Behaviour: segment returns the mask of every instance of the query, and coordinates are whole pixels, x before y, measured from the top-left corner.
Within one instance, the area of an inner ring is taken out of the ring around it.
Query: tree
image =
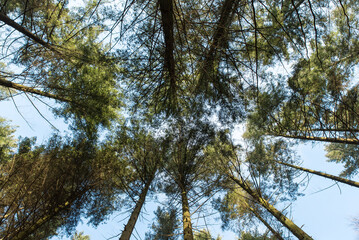
[[[255,218],[265,225],[266,227],[272,234],[277,239],[285,239],[273,228],[275,224],[271,223],[271,224],[263,217],[263,213],[260,208],[255,202],[251,196],[246,193],[243,189],[234,186],[230,189],[229,189],[223,199],[218,198],[215,202],[215,208],[220,212],[222,221],[222,228],[229,228],[231,222],[235,222],[234,223],[231,228],[235,231],[239,233],[241,237],[243,237],[242,233],[244,228],[249,228],[250,230],[253,226],[258,226],[254,219]]]
[[[247,153],[244,149],[239,146],[235,147],[228,139],[225,138],[221,141],[217,141],[217,144],[207,150],[207,154],[211,157],[213,163],[216,169],[231,180],[233,184],[241,189],[247,195],[249,200],[260,207],[265,209],[294,235],[300,239],[312,239],[312,238],[274,206],[271,202],[275,195],[279,192],[278,198],[284,192],[276,190],[276,188],[280,189],[287,188],[287,196],[282,196],[282,201],[296,198],[297,187],[292,180],[293,173],[287,172],[279,178],[276,178],[276,175],[280,175],[284,173],[275,168],[269,167],[274,158],[288,158],[288,151],[284,142],[267,143],[267,145],[262,141],[256,143],[251,152]],[[245,205],[245,208],[241,207],[238,215],[243,215],[247,213],[259,213],[252,203]],[[242,201],[243,204],[248,201]],[[247,162],[248,166],[244,166]],[[287,178],[283,177],[287,174]]]
[[[11,156],[14,147],[16,147],[16,141],[13,134],[16,130],[11,126],[10,126],[6,120],[2,118],[0,118],[0,164],[2,164],[7,161],[8,161]]]
[[[357,173],[359,168],[358,165],[359,162],[357,156],[358,146],[354,145],[345,144],[333,143],[335,144],[330,144],[325,147],[327,153],[326,157],[328,157],[328,160],[332,162],[340,163],[344,163],[344,167],[345,169],[340,175],[340,176],[345,177],[349,177],[353,176]]]
[[[259,232],[250,233],[252,232],[242,232],[240,237],[239,240],[257,240],[274,239],[278,239],[273,236],[269,238],[264,233],[263,235],[258,233]]]
[[[101,219],[115,208],[108,208],[114,200],[113,196],[119,191],[113,184],[108,169],[117,175],[116,163],[106,160],[109,165],[103,165],[102,159],[97,157],[96,148],[93,143],[80,136],[75,139],[62,140],[60,136],[53,136],[46,145],[33,147],[35,139],[24,138],[19,144],[18,153],[13,156],[10,161],[1,164],[1,180],[2,186],[0,206],[2,214],[0,219],[1,225],[0,236],[4,239],[39,239],[54,235],[57,229],[61,227],[70,233],[76,225],[81,215],[87,212],[88,217],[92,218],[93,223]],[[93,205],[96,205],[96,211],[91,211]],[[100,206],[95,202],[101,202]],[[106,187],[101,186],[106,183]]]
[[[27,96],[32,95],[54,99],[60,104],[53,109],[57,115],[71,121],[76,128],[85,130],[91,135],[96,135],[97,126],[109,127],[112,120],[117,118],[117,112],[122,104],[121,95],[116,85],[116,80],[119,70],[112,56],[105,53],[107,47],[97,41],[101,28],[99,23],[90,14],[97,6],[91,1],[82,9],[72,13],[66,6],[66,2],[45,1],[44,5],[37,3],[30,6],[21,2],[7,2],[2,6],[1,19],[5,24],[1,30],[9,32],[3,43],[10,49],[14,49],[14,53],[4,56],[6,63],[13,61],[24,73],[16,74],[4,70],[0,74],[0,85],[4,87],[19,90]],[[19,23],[14,21],[9,17],[17,14],[23,15],[23,21]],[[7,38],[11,39],[13,34],[15,39],[8,46]],[[84,24],[85,19],[94,21],[88,25]],[[21,85],[15,82],[22,81]],[[11,59],[12,54],[16,57]],[[13,32],[10,28],[16,29]]]
[[[148,240],[174,240],[178,239],[179,235],[178,233],[179,223],[177,216],[176,209],[172,208],[167,210],[164,208],[158,207],[156,211],[154,212],[155,214],[155,219],[156,223],[151,224],[151,231],[146,233],[146,235],[145,239]]]
[[[141,53],[134,51],[123,51],[124,58],[129,60],[125,63],[127,68],[123,79],[134,87],[131,97],[136,106],[144,105],[148,107],[152,107],[153,111],[160,114],[164,112],[171,115],[179,115],[185,109],[193,109],[196,104],[196,111],[210,114],[203,105],[195,103],[207,99],[206,103],[213,111],[220,102],[222,112],[231,113],[236,117],[239,108],[243,103],[236,97],[240,95],[241,85],[225,74],[216,83],[222,89],[212,89],[213,93],[208,93],[204,99],[203,90],[197,91],[199,78],[199,74],[205,72],[199,69],[202,64],[202,56],[209,55],[208,59],[217,51],[215,44],[221,40],[219,36],[225,27],[221,24],[229,25],[231,20],[226,18],[229,11],[232,15],[236,9],[229,0],[225,5],[219,0],[207,5],[204,1],[180,2],[181,8],[171,7],[174,1],[158,1],[158,5],[154,3],[145,5],[138,5],[132,26],[138,26],[138,31],[133,32],[127,31],[132,40],[130,49],[141,48]],[[206,44],[211,37],[207,34],[212,32],[212,25],[219,25],[210,53],[207,54]],[[202,14],[192,14],[195,9],[201,9],[210,19],[202,18]],[[198,22],[209,21],[210,24],[199,27]],[[213,12],[223,11],[223,17],[219,18]],[[200,82],[205,85],[203,78]],[[202,85],[199,89],[206,89]],[[192,97],[199,96],[197,100]],[[172,21],[179,24],[171,24]],[[228,111],[237,109],[237,111]]]
[[[302,229],[295,224],[283,214],[279,211],[265,199],[259,195],[261,194],[255,191],[254,191],[249,187],[247,183],[245,183],[238,179],[234,177],[231,179],[235,182],[252,197],[262,206],[275,217],[279,221],[298,238],[301,239],[312,239],[309,235],[305,233]]]
[[[212,238],[210,232],[207,230],[204,229],[200,230],[201,231],[195,233],[194,238],[196,240],[214,240],[214,238]],[[216,239],[216,240],[220,240],[222,239],[219,235]]]
[[[209,167],[206,159],[203,153],[204,148],[214,140],[215,134],[213,127],[208,123],[194,120],[189,117],[175,120],[167,131],[166,136],[169,148],[165,158],[166,162],[164,169],[167,174],[166,180],[168,185],[164,186],[166,194],[180,195],[182,209],[183,229],[183,236],[185,240],[193,239],[193,232],[191,218],[189,199],[191,192],[196,195],[196,189],[205,178],[204,177]],[[209,190],[207,185],[212,183],[207,180],[206,185],[207,190]],[[209,194],[205,192],[204,195]]]
[[[194,235],[194,239],[197,240],[209,240],[207,239],[211,240],[212,238],[210,233],[209,232],[209,231],[202,229],[204,230],[200,230],[200,231],[195,233]]]
[[[153,136],[151,132],[148,132],[137,125],[135,121],[132,121],[133,126],[128,127],[123,126],[118,132],[112,144],[117,147],[115,149],[119,159],[128,163],[127,167],[129,171],[133,171],[130,175],[131,179],[123,181],[129,193],[131,198],[135,201],[135,205],[133,209],[130,217],[121,235],[120,240],[129,240],[131,235],[146,199],[151,185],[153,183],[154,179],[162,160],[164,152],[161,141]],[[137,194],[139,199],[134,200]]]
[[[76,231],[75,235],[70,239],[73,240],[90,240],[90,237],[87,235],[82,235],[84,234],[83,232],[77,233]]]
[[[357,172],[356,149],[358,143],[358,88],[354,74],[358,65],[358,7],[356,1],[283,0],[278,5],[266,0],[236,1],[224,0],[202,1],[183,1],[177,0],[105,2],[101,1],[90,1],[80,8],[70,10],[69,1],[60,0],[22,1],[13,0],[0,3],[1,66],[0,73],[1,98],[7,98],[21,92],[30,99],[53,99],[46,103],[55,108],[54,112],[70,123],[75,137],[64,142],[54,137],[47,145],[34,147],[31,138],[20,141],[18,153],[11,153],[12,137],[5,136],[1,146],[1,176],[2,238],[28,237],[36,239],[53,233],[58,226],[74,226],[82,213],[91,218],[92,223],[97,224],[118,207],[125,192],[128,198],[133,198],[134,208],[124,234],[128,240],[151,185],[181,199],[184,239],[194,239],[191,223],[191,209],[200,197],[208,197],[216,191],[228,194],[226,206],[237,205],[227,212],[240,211],[237,215],[246,218],[257,218],[275,235],[278,226],[272,220],[276,219],[299,238],[312,239],[280,211],[286,201],[294,201],[298,195],[297,170],[296,158],[284,138],[295,139],[294,144],[303,140],[333,143],[327,147],[330,160],[347,164],[344,175],[351,176]],[[246,143],[242,147],[234,146],[220,129],[229,129],[241,121],[247,125]],[[137,124],[127,125],[118,120],[121,113],[128,118],[140,119]],[[97,140],[104,128],[114,135],[101,144]],[[162,189],[153,183],[156,171],[160,171],[159,177],[164,183]],[[238,203],[231,199],[236,193],[247,199]],[[114,132],[110,125],[120,125],[121,133]],[[0,132],[11,136],[11,129],[4,127]],[[166,141],[158,141],[157,136],[163,135]],[[2,89],[11,90],[4,95]],[[155,161],[157,153],[161,163]]]
[[[256,101],[248,118],[249,128],[258,135],[268,135],[277,137],[308,141],[332,142],[334,146],[358,144],[357,117],[357,105],[358,87],[354,80],[353,72],[358,60],[353,58],[352,51],[357,48],[358,42],[353,37],[358,33],[351,30],[356,23],[355,17],[346,11],[356,11],[353,2],[341,2],[336,5],[331,5],[324,1],[310,1],[306,3],[299,1],[297,7],[293,1],[293,23],[299,24],[297,30],[295,42],[299,40],[303,43],[309,42],[293,52],[299,55],[288,72],[284,75],[267,75],[268,81],[263,83],[261,91],[257,91]],[[314,11],[318,4],[327,9],[327,13]],[[278,23],[281,18],[273,12],[268,11]],[[305,22],[312,24],[306,26]],[[285,34],[284,40],[289,36]],[[281,25],[283,31],[285,25]],[[328,19],[335,19],[333,22]]]
[[[297,169],[303,171],[313,174],[330,179],[334,180],[335,181],[350,185],[355,187],[359,187],[359,182],[357,182],[343,178],[329,174],[318,171],[297,166],[291,164],[285,163],[278,161],[276,161],[277,163]]]

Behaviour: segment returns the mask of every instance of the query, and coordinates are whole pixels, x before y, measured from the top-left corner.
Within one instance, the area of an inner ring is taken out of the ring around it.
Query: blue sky
[[[291,217],[296,224],[303,227],[304,230],[315,239],[324,240],[336,240],[340,239],[351,240],[355,240],[359,239],[359,232],[355,231],[352,221],[354,217],[359,217],[359,190],[355,188],[342,184],[334,185],[334,181],[311,175],[308,185],[305,191],[305,196],[301,197],[290,206],[291,212]],[[1,116],[12,121],[12,125],[17,125],[17,135],[32,137],[30,136],[38,136],[38,143],[43,143],[50,135],[52,131],[52,127],[40,116],[25,96],[20,95],[14,99],[19,110],[26,120],[26,122],[19,114],[11,101],[0,101]],[[338,175],[342,169],[341,165],[333,163],[326,162],[323,144],[313,144],[309,143],[298,146],[298,152],[303,162],[302,166],[311,169],[324,171],[331,174]],[[77,228],[79,232],[83,230],[85,234],[90,235],[92,240],[97,240],[108,239],[119,234],[127,220],[126,217],[130,213],[122,213],[118,212],[110,216],[109,220],[101,225],[96,229],[86,225],[86,220]],[[150,202],[145,205],[145,209],[136,227],[137,234],[130,239],[144,239],[144,235],[152,221],[153,216],[153,212],[157,207],[156,203]],[[220,220],[207,217],[206,222],[213,236],[222,235],[224,239],[235,239],[235,235],[230,232],[221,232],[220,227]],[[56,119],[46,106],[38,101],[34,100],[34,102],[43,115],[58,128],[62,130],[67,128],[62,119]],[[193,225],[200,230],[204,227],[203,221],[197,221],[197,215],[193,220]],[[353,179],[359,181],[358,176]],[[60,239],[55,236],[55,240]],[[64,237],[62,239],[68,239]]]

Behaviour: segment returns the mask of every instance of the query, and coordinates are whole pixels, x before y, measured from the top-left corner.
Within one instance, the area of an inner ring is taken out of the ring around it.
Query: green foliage
[[[297,171],[291,168],[278,165],[275,161],[291,163],[295,162],[297,160],[294,152],[290,147],[288,142],[282,140],[266,141],[262,140],[255,143],[252,151],[247,152],[246,160],[249,164],[249,169],[251,172],[252,178],[257,178],[259,182],[258,183],[262,192],[268,194],[268,196],[280,196],[282,201],[289,200],[295,200],[300,193],[298,193],[299,185],[296,181]]]
[[[71,238],[71,240],[90,240],[90,237],[88,235],[84,235],[84,233],[82,232],[78,233],[76,232]]]
[[[178,239],[179,235],[178,230],[180,226],[179,221],[177,218],[176,209],[172,209],[172,208],[167,210],[163,208],[160,207],[159,206],[155,212],[155,220],[156,222],[151,225],[151,231],[146,233],[145,239],[148,240],[174,240]]]
[[[155,174],[159,180],[155,190],[165,192],[173,196],[184,191],[188,196],[209,196],[216,190],[222,191],[224,197],[216,202],[225,223],[237,220],[244,226],[253,218],[254,211],[262,214],[251,195],[229,184],[231,176],[237,177],[262,197],[281,202],[296,199],[299,186],[295,180],[297,172],[292,169],[278,165],[275,161],[293,163],[297,159],[288,142],[272,139],[270,135],[306,140],[317,140],[335,142],[326,147],[328,160],[345,164],[344,176],[354,176],[358,171],[358,151],[356,146],[337,142],[358,143],[358,85],[354,77],[358,67],[359,34],[358,5],[356,1],[283,0],[279,5],[268,0],[247,2],[223,0],[205,1],[176,1],[174,8],[167,11],[156,1],[130,1],[116,2],[90,0],[81,7],[70,9],[68,0],[14,0],[1,3],[0,12],[16,22],[17,28],[6,22],[0,27],[1,62],[0,77],[54,95],[58,105],[51,104],[55,114],[70,122],[75,137],[64,139],[54,135],[45,145],[35,146],[35,138],[20,139],[17,154],[13,150],[16,145],[12,128],[0,117],[0,173],[1,201],[0,238],[6,239],[29,229],[29,222],[35,223],[50,216],[48,221],[29,234],[29,238],[38,239],[54,234],[60,225],[72,230],[81,216],[87,216],[91,224],[98,225],[111,213],[125,204],[125,196],[135,199],[146,182],[152,181]],[[175,214],[159,208],[156,212],[158,223],[146,237],[153,239],[173,239],[177,237],[157,235],[166,232],[174,232],[177,223]],[[236,147],[230,140],[231,126],[246,120],[245,144]],[[271,239],[257,233],[242,232],[241,239]],[[102,143],[96,141],[104,128],[110,129],[108,136]],[[209,232],[201,231],[194,237],[200,239],[211,238]],[[25,37],[19,27],[24,27],[33,38]],[[121,113],[134,121],[120,122]],[[7,89],[0,88],[0,98],[5,98]],[[118,129],[109,128],[118,123]]]
[[[6,163],[9,159],[16,145],[16,139],[15,139],[13,134],[15,131],[15,129],[9,125],[8,126],[8,122],[4,119],[0,117],[0,165]]]
[[[342,163],[344,166],[345,170],[341,172],[340,176],[345,177],[351,177],[357,174],[359,169],[359,160],[358,156],[359,152],[359,149],[357,145],[343,144],[335,143],[330,144],[326,145],[325,149],[327,152],[326,156],[330,162]]]
[[[195,233],[194,236],[194,240],[214,240],[214,238],[212,238],[210,232],[204,229],[200,230],[200,231]]]
[[[2,6],[5,10],[14,11],[23,15],[23,21],[19,24],[31,32],[36,32],[47,45],[25,41],[18,42],[19,49],[14,52],[15,57],[12,61],[16,63],[18,67],[25,68],[28,78],[24,77],[23,85],[35,86],[43,91],[48,92],[65,101],[60,102],[54,109],[55,113],[71,122],[73,128],[87,132],[89,136],[96,136],[97,126],[109,127],[112,121],[119,117],[118,113],[122,103],[122,96],[116,81],[120,70],[112,54],[106,53],[109,48],[98,40],[103,27],[91,13],[97,6],[94,1],[90,1],[82,8],[71,11],[67,6],[67,1],[51,1],[37,2],[32,5],[27,5],[34,1],[19,2],[15,4],[8,1]]]
[[[139,196],[141,191],[148,182],[152,182],[156,173],[163,162],[165,151],[163,140],[154,133],[151,130],[140,125],[137,121],[133,120],[132,122],[123,124],[124,125],[118,127],[113,133],[109,134],[107,145],[112,149],[114,156],[124,167],[122,174],[117,176],[119,182],[127,189],[127,193],[131,199],[130,203],[133,203],[133,199]]]
[[[96,146],[91,142],[80,136],[75,139],[64,139],[55,135],[45,145],[35,146],[35,139],[24,138],[19,144],[19,152],[1,168],[1,199],[0,206],[7,206],[1,209],[5,211],[0,219],[1,223],[0,236],[5,239],[24,235],[31,239],[38,239],[47,237],[55,234],[57,229],[61,227],[69,232],[75,228],[82,214],[86,213],[88,217],[92,218],[93,224],[103,220],[105,216],[115,209],[113,205],[116,200],[116,195],[119,187],[113,184],[110,173],[117,174],[116,165],[109,159],[102,160],[102,156],[98,156]],[[106,161],[108,165],[103,165]]]
[[[268,236],[268,234],[261,234],[256,231],[252,232],[246,232],[242,231],[240,235],[240,236],[239,240],[272,240],[270,239],[274,240],[277,239],[273,236]]]
[[[164,167],[169,174],[164,185],[165,191],[166,193],[173,194],[183,191],[182,187],[188,191],[193,190],[203,182],[210,184],[215,181],[215,177],[206,179],[207,175],[212,169],[210,168],[209,159],[205,157],[204,152],[205,148],[213,143],[216,136],[214,126],[208,122],[204,121],[199,121],[189,118],[174,120],[166,131],[166,143],[168,147],[165,157],[165,163]],[[207,184],[206,188],[209,190]]]
[[[231,220],[235,220],[246,219],[247,221],[252,217],[249,217],[250,211],[248,207],[249,205],[248,201],[250,201],[250,197],[242,190],[238,188],[234,188],[236,189],[229,190],[223,198],[219,198],[212,203],[216,206],[215,207],[221,214],[222,223],[222,228],[227,229],[229,228],[229,223]]]

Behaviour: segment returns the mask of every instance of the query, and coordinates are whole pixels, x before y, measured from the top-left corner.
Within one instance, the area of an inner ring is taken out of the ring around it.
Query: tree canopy
[[[358,173],[359,119],[358,51],[359,47],[359,2],[354,0],[284,0],[277,2],[266,0],[204,0],[113,1],[91,0],[85,1],[63,0],[3,0],[0,4],[0,102],[11,101],[22,118],[17,102],[22,95],[33,106],[34,114],[38,114],[56,129],[37,106],[44,105],[61,121],[66,122],[69,129],[57,129],[41,144],[36,144],[36,137],[24,136],[16,140],[16,130],[6,118],[6,109],[0,119],[0,239],[44,239],[55,235],[62,230],[71,236],[81,218],[96,226],[103,222],[114,212],[127,209],[129,218],[125,227],[117,226],[120,240],[129,239],[146,202],[157,201],[170,203],[171,208],[158,208],[155,214],[157,223],[151,225],[145,239],[177,239],[182,233],[184,240],[213,239],[207,227],[198,229],[192,224],[195,214],[215,212],[220,216],[223,228],[233,230],[240,239],[313,239],[312,234],[296,223],[287,207],[304,195],[303,174],[313,174],[338,183],[359,187],[359,183],[353,179]],[[315,143],[325,150],[328,161],[340,164],[344,168],[339,176],[325,173],[322,169],[309,169],[302,166],[296,149],[306,142]],[[244,129],[243,135],[235,132],[238,127]],[[72,238],[88,238],[77,233]]]

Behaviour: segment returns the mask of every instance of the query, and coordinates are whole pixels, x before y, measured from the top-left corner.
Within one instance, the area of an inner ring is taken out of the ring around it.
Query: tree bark
[[[307,131],[320,132],[350,132],[348,133],[353,132],[359,132],[359,129],[342,128],[316,128],[312,129],[305,129],[300,131],[305,131],[309,132]]]
[[[225,0],[222,7],[220,16],[216,26],[216,28],[212,37],[211,43],[208,51],[202,65],[201,73],[199,79],[198,87],[201,88],[201,86],[208,86],[208,82],[210,82],[214,77],[210,76],[214,69],[214,63],[216,59],[218,50],[219,50],[225,46],[227,42],[227,37],[228,33],[227,30],[231,22],[233,15],[234,11],[237,7],[239,3],[239,0]]]
[[[228,32],[227,31],[232,19],[233,13],[237,6],[238,6],[239,0],[225,0],[222,7],[220,17],[217,23],[217,26],[214,33],[210,47],[209,51],[206,58],[206,63],[211,63],[210,66],[212,66],[216,53],[216,51],[226,45],[226,40]]]
[[[257,218],[261,221],[278,240],[284,240],[282,236],[275,230],[271,227],[267,221],[263,218],[262,217],[259,213],[248,204],[248,207],[250,210],[256,217]]]
[[[30,93],[45,97],[53,99],[64,102],[72,102],[69,99],[62,97],[49,93],[45,92],[29,87],[9,81],[4,79],[0,77],[0,86],[6,87],[18,90],[24,92]]]
[[[333,138],[321,137],[307,136],[303,136],[289,135],[283,134],[267,133],[266,135],[289,138],[305,140],[320,141],[326,142],[337,143],[353,144],[357,145],[359,144],[359,140],[358,139],[344,138]]]
[[[131,236],[136,223],[143,205],[145,201],[149,188],[153,180],[154,176],[154,173],[153,175],[146,183],[144,188],[141,193],[133,211],[132,212],[130,217],[123,231],[119,240],[129,240]]]
[[[301,167],[287,163],[282,162],[280,161],[276,161],[275,159],[275,162],[287,166],[303,171],[313,174],[330,179],[336,181],[346,184],[359,188],[359,182],[354,181],[329,174],[318,171],[313,170]]]
[[[175,101],[176,89],[175,63],[174,56],[174,29],[173,31],[174,25],[174,19],[173,0],[159,0],[160,9],[162,20],[162,25],[165,43],[164,67],[168,71],[169,77],[170,85],[169,89],[170,101]]]
[[[261,197],[259,193],[253,190],[244,182],[230,175],[229,177],[236,183],[244,190],[255,200],[269,212],[300,240],[313,240],[313,238],[312,238],[300,228],[283,214],[272,205],[265,199]]]
[[[181,195],[182,201],[182,205],[183,223],[183,234],[184,240],[193,240],[193,232],[191,222],[191,218],[189,209],[189,205],[187,196],[187,192],[185,188],[183,186],[182,189]]]

